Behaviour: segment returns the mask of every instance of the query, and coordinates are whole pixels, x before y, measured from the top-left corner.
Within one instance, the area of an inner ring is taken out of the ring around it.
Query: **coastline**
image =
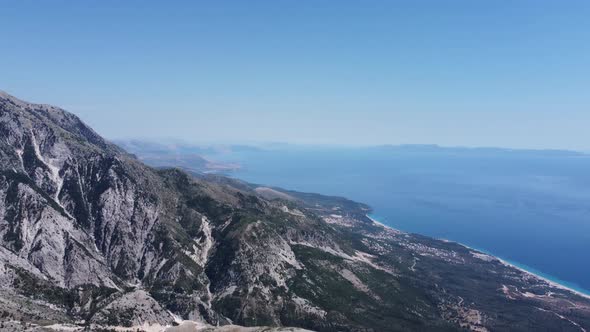
[[[393,230],[400,231],[392,227],[386,225],[376,219],[377,218],[372,217],[368,214],[364,215],[374,223],[384,227],[387,228],[389,228]]]
[[[495,258],[503,264],[507,266],[528,274],[547,283],[549,285],[556,288],[568,291],[577,295],[585,298],[590,299],[590,293],[587,293],[582,290],[579,290],[568,286],[534,272],[528,270],[522,267],[498,257],[490,254],[489,255]],[[481,252],[480,250],[469,247],[463,244],[460,244],[472,250],[476,251]],[[487,253],[482,252],[482,253],[486,254]]]
[[[563,284],[561,280],[555,280],[550,276],[542,275],[537,271],[532,271],[517,263],[506,260],[497,256],[492,253],[466,245],[466,244],[446,239],[439,239],[437,240],[456,243],[470,250],[490,256],[497,260],[504,265],[518,270],[545,282],[550,286],[563,290],[568,291],[574,294],[585,298],[590,299],[590,291],[579,289]],[[367,214],[365,215],[374,223],[386,228],[402,232],[404,231],[396,229],[381,222],[374,216]]]

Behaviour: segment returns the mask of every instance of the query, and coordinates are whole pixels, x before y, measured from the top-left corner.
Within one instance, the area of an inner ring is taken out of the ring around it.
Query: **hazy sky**
[[[0,1],[0,58],[2,65],[0,88],[29,101],[55,104],[76,113],[106,138],[151,138],[172,137],[198,142],[244,142],[263,141],[334,144],[434,143],[444,145],[590,149],[590,0],[547,1],[539,0],[392,1],[297,0],[249,1],[136,1]]]

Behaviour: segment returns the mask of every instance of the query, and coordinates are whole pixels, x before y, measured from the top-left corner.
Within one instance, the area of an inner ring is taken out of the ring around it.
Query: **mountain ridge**
[[[487,330],[531,330],[556,329],[578,331],[590,326],[590,301],[502,263],[492,256],[452,243],[382,227],[366,217],[370,207],[346,199],[258,186],[215,175],[189,174],[177,169],[156,169],[146,166],[122,149],[105,140],[74,115],[56,107],[24,102],[4,93],[0,95],[0,266],[0,308],[3,325],[41,330],[56,324],[70,328],[137,328],[149,324],[163,328],[190,320],[211,326],[234,324],[249,326],[291,326],[318,331]]]

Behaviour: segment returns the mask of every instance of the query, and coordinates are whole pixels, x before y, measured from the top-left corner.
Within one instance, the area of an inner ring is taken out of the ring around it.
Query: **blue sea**
[[[230,175],[249,182],[301,191],[342,196],[370,205],[374,210],[372,216],[390,226],[401,230],[459,242],[492,254],[523,268],[588,294],[590,289],[590,155],[553,151],[516,151],[497,149],[450,149],[424,146],[359,148],[303,147],[286,146],[272,149],[247,149],[216,158],[239,162],[243,167]]]

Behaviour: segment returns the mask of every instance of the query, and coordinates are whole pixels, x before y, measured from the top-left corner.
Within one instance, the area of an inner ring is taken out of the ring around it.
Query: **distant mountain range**
[[[576,151],[553,149],[515,149],[491,147],[444,147],[437,145],[429,145],[411,144],[407,145],[384,145],[371,148],[387,152],[397,152],[420,153],[458,153],[474,155],[501,155],[508,154],[513,155],[528,156],[575,156],[586,155],[585,153]]]
[[[335,146],[312,146],[274,143],[253,145],[211,144],[207,145],[194,144],[173,140],[163,140],[158,142],[151,140],[130,139],[126,140],[114,140],[113,142],[129,152],[135,155],[143,162],[154,167],[179,167],[191,172],[204,172],[227,173],[240,168],[240,155],[244,153],[251,153],[308,149],[315,150],[356,150],[376,152],[385,154],[440,155],[453,155],[477,157],[500,157],[504,156],[515,157],[570,157],[589,156],[587,153],[565,150],[547,149],[543,150],[525,149],[513,149],[489,147],[444,147],[437,145],[408,144],[404,145],[388,145],[357,147]]]
[[[192,174],[173,168],[151,168],[117,145],[108,142],[72,114],[53,106],[28,103],[0,92],[0,331],[110,330],[291,331],[304,329],[322,331],[581,331],[590,328],[590,299],[513,267],[493,257],[457,244],[390,229],[368,218],[370,207],[346,199],[258,186],[216,175]],[[239,326],[259,326],[250,330]],[[139,144],[144,149],[160,150]]]

